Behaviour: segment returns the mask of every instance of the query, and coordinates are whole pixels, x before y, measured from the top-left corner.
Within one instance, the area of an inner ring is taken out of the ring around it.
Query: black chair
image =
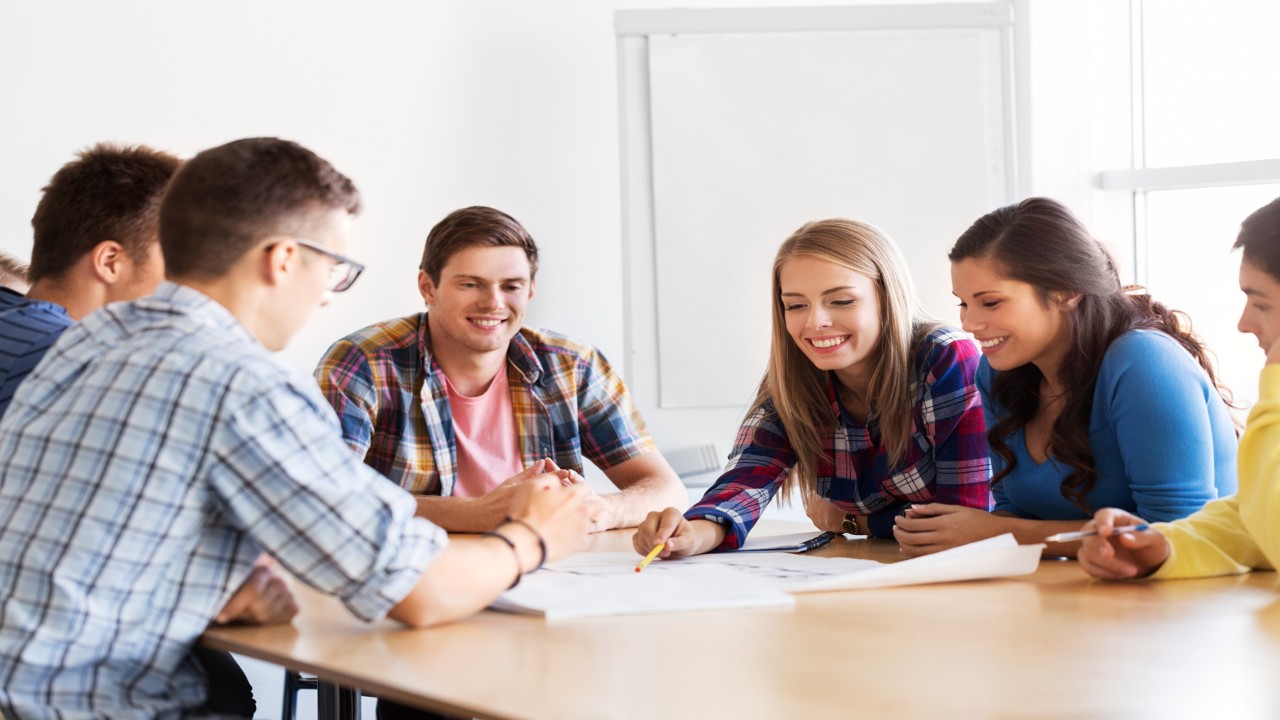
[[[316,678],[311,676],[305,677],[300,673],[286,668],[285,672],[281,720],[296,720],[297,704],[297,693],[301,690],[318,690],[318,682]]]

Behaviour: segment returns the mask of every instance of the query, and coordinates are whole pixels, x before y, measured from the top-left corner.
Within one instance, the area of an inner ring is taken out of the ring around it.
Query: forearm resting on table
[[[534,534],[508,525],[502,531],[516,546],[515,552],[505,543],[494,537],[456,539],[428,565],[414,589],[390,611],[389,617],[415,627],[430,626],[466,617],[488,606],[497,596],[510,587],[517,576],[534,569],[539,561],[541,552]]]
[[[508,511],[510,498],[505,493],[500,496],[486,496],[478,498],[428,496],[414,496],[417,503],[416,516],[428,519],[434,524],[449,532],[485,532],[491,530],[501,523]]]
[[[668,475],[654,475],[638,479],[616,493],[601,495],[601,499],[609,506],[609,511],[613,521],[610,528],[605,529],[632,527],[639,525],[650,512],[669,507],[685,508],[689,505],[688,492],[675,474]]]

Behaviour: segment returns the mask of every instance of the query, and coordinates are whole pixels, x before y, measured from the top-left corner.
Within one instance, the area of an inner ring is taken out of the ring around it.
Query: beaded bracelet
[[[516,578],[508,588],[508,591],[518,585],[523,576],[522,564],[515,543],[509,538],[502,534],[495,531],[481,533],[485,536],[495,537],[501,540],[508,545],[511,549],[515,558],[517,570]]]
[[[523,520],[518,519],[508,516],[504,519],[503,524],[512,523],[521,525],[534,535],[538,543],[540,551],[540,559],[536,566],[528,572],[533,572],[541,568],[545,563],[547,556],[547,547],[544,539],[540,533],[531,525]]]

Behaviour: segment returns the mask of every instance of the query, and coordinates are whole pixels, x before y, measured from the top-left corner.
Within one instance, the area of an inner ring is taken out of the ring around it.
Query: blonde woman
[[[804,225],[781,245],[772,268],[773,325],[771,356],[760,391],[741,428],[726,471],[698,503],[682,514],[676,507],[648,514],[632,539],[636,550],[643,554],[665,542],[659,557],[670,558],[738,548],[775,494],[803,497],[808,514],[820,529],[892,538],[894,518],[911,503],[948,503],[986,510],[990,507],[988,450],[982,408],[974,377],[980,353],[967,335],[929,320],[918,311],[905,261],[892,241],[872,225],[833,218]]]

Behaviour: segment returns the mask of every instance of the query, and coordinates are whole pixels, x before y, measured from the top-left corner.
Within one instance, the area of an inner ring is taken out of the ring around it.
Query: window
[[[1253,339],[1234,330],[1245,298],[1236,290],[1240,254],[1229,252],[1242,220],[1252,211],[1280,195],[1280,93],[1276,92],[1275,68],[1280,67],[1280,46],[1271,38],[1280,21],[1280,4],[1262,0],[1133,0],[1132,28],[1134,168],[1105,171],[1099,177],[1102,189],[1132,193],[1134,211],[1136,276],[1162,303],[1189,313],[1195,332],[1203,337],[1217,357],[1220,379],[1245,406],[1257,399],[1257,376],[1265,358]]]

